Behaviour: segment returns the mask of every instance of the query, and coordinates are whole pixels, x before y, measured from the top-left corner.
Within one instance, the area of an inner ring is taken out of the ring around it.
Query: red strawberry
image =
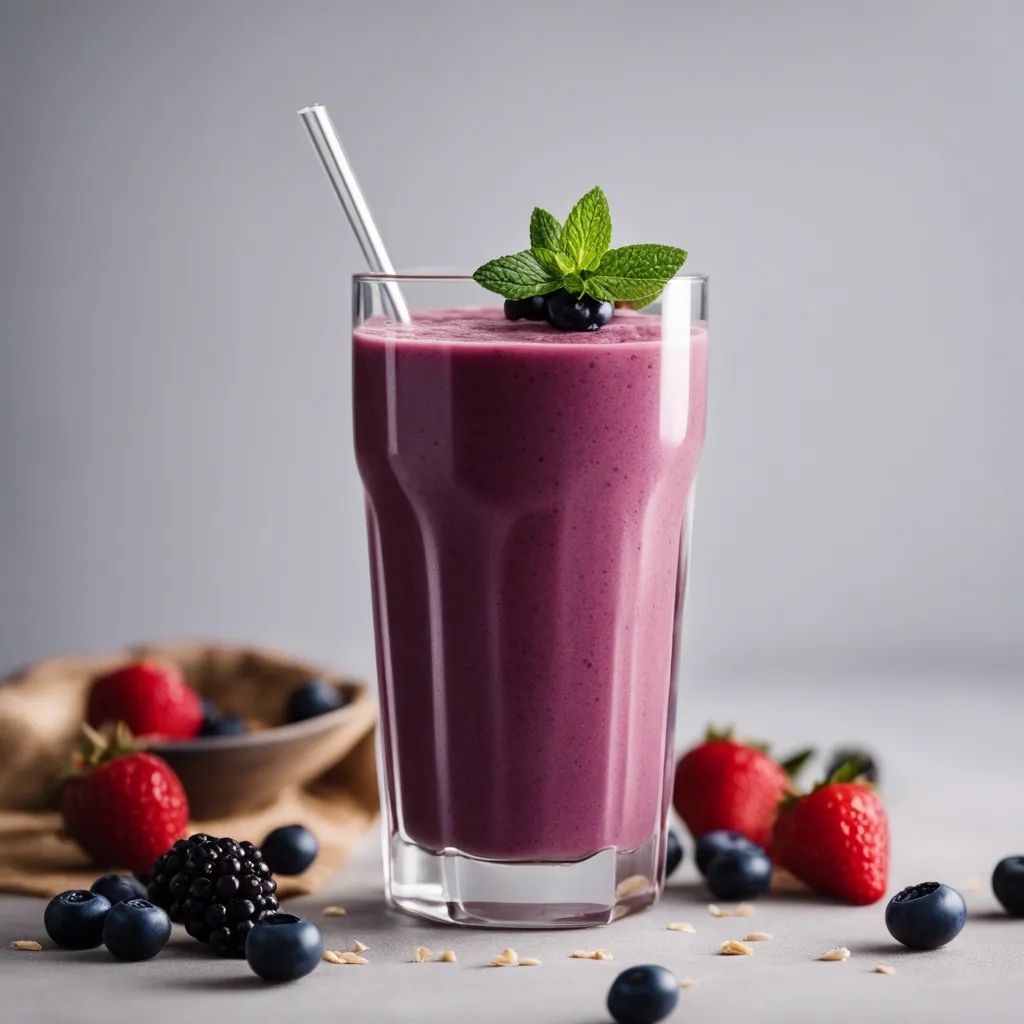
[[[124,722],[132,733],[138,736],[159,736],[171,739],[191,739],[199,733],[203,718],[201,702],[194,690],[187,686],[180,672],[173,666],[152,661],[138,661],[95,679],[89,693],[86,718],[89,724],[97,729],[109,722]]]
[[[886,812],[876,793],[868,784],[849,780],[858,774],[855,760],[842,767],[809,794],[787,802],[781,810],[772,836],[776,861],[817,892],[857,905],[871,904],[882,898],[887,888],[889,856],[889,825]]]
[[[791,777],[811,755],[810,751],[803,752],[782,765],[769,756],[763,748],[743,744],[733,739],[731,730],[719,732],[709,727],[706,740],[686,753],[676,766],[673,801],[675,808],[695,838],[718,829],[738,831],[763,849],[768,850],[772,827],[780,802],[789,789]]]
[[[189,806],[183,786],[171,767],[161,757],[136,750],[127,731],[119,726],[113,744],[86,726],[93,748],[89,755],[76,757],[76,773],[65,783],[60,806],[65,833],[80,844],[98,866],[118,866],[139,873],[148,872],[154,860],[184,835],[189,820]]]

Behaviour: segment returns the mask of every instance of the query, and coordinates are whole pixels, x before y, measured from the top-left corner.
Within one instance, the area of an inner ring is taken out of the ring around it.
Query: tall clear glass
[[[705,432],[707,356],[707,279],[682,276],[671,281],[658,304],[644,311],[618,310],[611,324],[594,333],[559,333],[544,323],[505,320],[498,301],[467,276],[363,275],[354,279],[354,421],[356,457],[365,488],[382,722],[380,752],[387,899],[396,908],[439,921],[471,925],[541,928],[601,924],[656,903],[664,882],[666,820],[670,801],[677,650],[686,587],[694,481]],[[387,296],[398,286],[413,313],[411,325],[388,320]]]

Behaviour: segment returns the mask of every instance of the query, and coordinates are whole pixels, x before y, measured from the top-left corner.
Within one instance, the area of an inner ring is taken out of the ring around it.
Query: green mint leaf
[[[559,288],[563,282],[559,276],[548,271],[529,249],[515,254],[501,257],[484,264],[474,272],[473,277],[482,287],[510,299],[521,299],[549,293]]]
[[[607,200],[600,187],[594,187],[578,202],[570,213],[561,232],[560,250],[573,261],[575,271],[595,269],[604,255],[608,252],[611,240],[611,219]]]
[[[555,252],[555,259],[558,271],[564,276],[575,273],[576,269],[574,262],[567,256],[563,252]]]
[[[583,281],[579,275],[575,273],[565,274],[560,286],[575,296],[580,296],[586,293],[586,289]]]
[[[531,215],[530,228],[530,243],[532,249],[558,250],[562,228],[557,219],[551,214],[539,207],[535,207]]]
[[[592,276],[588,278],[588,286],[596,296],[598,288],[611,301],[643,301],[645,305],[655,300],[686,260],[686,252],[675,247],[659,245],[631,245],[607,251],[603,256],[598,267]]]
[[[549,248],[537,247],[533,247],[530,251],[536,259],[552,277],[561,277],[564,273],[560,265],[560,259],[564,259],[563,255]]]

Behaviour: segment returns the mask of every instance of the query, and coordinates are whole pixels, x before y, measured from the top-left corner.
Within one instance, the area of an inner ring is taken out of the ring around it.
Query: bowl
[[[20,743],[4,751],[23,767],[36,762],[35,771],[18,773],[23,784],[16,793],[0,793],[0,803],[27,809],[53,802],[53,791],[43,780],[56,778],[55,768],[65,763],[76,740],[91,680],[126,663],[144,658],[160,660],[177,666],[194,689],[223,712],[243,716],[252,730],[240,735],[204,737],[180,741],[146,740],[146,748],[165,759],[180,777],[188,795],[192,818],[202,821],[247,813],[271,804],[288,787],[306,787],[344,760],[354,774],[348,780],[366,802],[376,801],[372,738],[377,718],[376,702],[368,689],[357,680],[267,648],[196,642],[140,645],[109,655],[52,659],[21,671],[8,681],[26,694],[19,707],[34,725],[45,720],[45,732],[28,729],[11,733]],[[284,721],[286,701],[295,687],[316,677],[336,686],[348,700],[341,708],[294,724]]]

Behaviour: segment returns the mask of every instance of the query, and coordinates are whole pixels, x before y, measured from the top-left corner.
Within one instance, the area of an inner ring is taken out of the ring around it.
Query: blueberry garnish
[[[284,982],[298,979],[312,972],[322,959],[324,947],[321,932],[310,922],[290,914],[274,913],[249,928],[245,944],[245,955],[250,968],[260,977],[269,982]]]
[[[1024,917],[1024,855],[1008,857],[999,862],[992,875],[992,886],[994,894],[1007,913],[1015,917]]]
[[[710,863],[718,854],[727,851],[739,849],[747,850],[760,849],[741,833],[729,830],[716,830],[705,834],[698,839],[695,854],[696,866],[702,875],[706,875]]]
[[[146,898],[146,887],[138,880],[131,876],[108,874],[96,879],[90,887],[90,891],[104,896],[112,906],[122,901],[137,898]]]
[[[745,849],[731,849],[719,853],[707,864],[706,883],[713,896],[722,900],[742,900],[752,898],[766,891],[770,886],[772,874],[772,861],[758,846]]]
[[[50,938],[59,946],[70,949],[89,949],[101,945],[104,921],[111,908],[109,900],[102,895],[86,890],[68,890],[52,898],[44,911],[44,927]]]
[[[663,967],[655,965],[641,965],[624,970],[615,980],[608,993],[607,1006],[609,1012],[617,1024],[655,1024],[670,1015],[677,1005],[679,997],[679,982],[673,973]]]
[[[966,918],[966,905],[960,893],[946,885],[935,882],[927,882],[905,888],[890,900],[885,910],[885,923],[892,936],[907,947],[927,950],[939,948],[954,939],[963,928]]]
[[[545,296],[539,295],[519,300],[507,299],[504,304],[504,315],[511,321],[522,319],[533,321],[540,321],[545,319]]]
[[[136,898],[117,903],[107,915],[103,928],[103,942],[112,955],[121,960],[130,961],[143,961],[155,956],[166,946],[171,934],[171,922],[166,912],[146,900]]]
[[[684,851],[680,840],[677,834],[674,830],[669,830],[666,839],[666,878],[670,877],[679,866],[683,858]]]
[[[298,687],[290,694],[286,711],[287,721],[293,723],[309,719],[327,713],[343,706],[346,702],[346,698],[338,688],[321,680],[313,680]]]
[[[311,831],[300,825],[296,824],[280,827],[272,831],[263,842],[262,849],[265,862],[273,873],[291,876],[301,874],[315,861],[319,850],[317,838]]]
[[[557,329],[565,331],[596,331],[611,320],[614,310],[612,303],[599,301],[591,296],[576,297],[563,288],[546,295],[545,312],[546,318],[551,325]]]

